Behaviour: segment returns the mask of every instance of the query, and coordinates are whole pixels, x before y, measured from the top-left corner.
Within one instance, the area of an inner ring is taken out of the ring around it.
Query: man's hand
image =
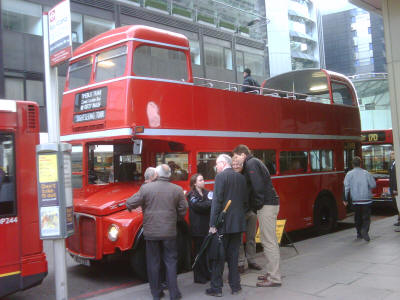
[[[393,191],[393,195],[396,196],[398,195],[398,191]]]
[[[215,227],[210,227],[209,232],[210,233],[214,234],[215,232],[216,234],[217,230]]]
[[[348,202],[344,201],[343,200],[343,203],[346,207],[348,204]]]

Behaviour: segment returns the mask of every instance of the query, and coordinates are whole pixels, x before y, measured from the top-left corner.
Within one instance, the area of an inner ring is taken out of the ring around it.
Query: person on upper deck
[[[243,74],[244,79],[242,88],[241,89],[242,92],[249,92],[258,90],[258,88],[254,88],[250,86],[258,87],[260,86],[256,80],[251,77],[251,71],[249,68],[245,68]]]

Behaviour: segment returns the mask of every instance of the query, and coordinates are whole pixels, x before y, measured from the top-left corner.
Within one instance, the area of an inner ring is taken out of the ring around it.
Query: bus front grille
[[[75,230],[73,235],[67,239],[67,246],[70,251],[74,254],[86,257],[95,258],[96,254],[96,221],[95,217],[88,215],[76,213],[74,214]]]

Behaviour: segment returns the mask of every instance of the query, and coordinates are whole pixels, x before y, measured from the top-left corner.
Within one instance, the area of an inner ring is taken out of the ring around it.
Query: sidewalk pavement
[[[297,299],[341,299],[362,300],[375,299],[396,300],[400,299],[400,233],[393,231],[394,218],[391,217],[372,222],[370,232],[371,241],[356,240],[356,233],[354,228],[302,241],[295,244],[299,252],[298,256],[293,248],[281,248],[281,269],[283,277],[281,287],[256,288],[257,277],[263,271],[247,271],[241,276],[242,290],[241,294],[233,296],[227,282],[227,269],[225,269],[223,295],[232,299],[282,299],[286,300]],[[184,299],[215,299],[204,294],[209,285],[193,284],[193,272],[178,275],[178,284]],[[90,299],[103,300],[117,299],[122,300],[131,300],[152,299],[148,284],[143,284]],[[264,260],[261,253],[258,253],[257,263],[262,264]],[[170,299],[167,291],[164,299]]]

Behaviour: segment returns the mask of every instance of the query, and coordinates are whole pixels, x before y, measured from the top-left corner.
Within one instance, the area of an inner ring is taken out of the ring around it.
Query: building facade
[[[91,38],[105,31],[121,26],[135,24],[143,24],[184,34],[189,39],[190,43],[194,76],[224,81],[242,83],[243,69],[247,67],[252,70],[252,74],[260,83],[269,76],[269,70],[267,44],[267,23],[264,0],[87,0],[71,0],[72,37],[74,48]],[[2,61],[0,58],[0,80],[3,84],[0,92],[4,91],[0,98],[28,100],[36,101],[40,107],[41,132],[47,131],[46,118],[46,103],[44,87],[44,74],[42,30],[42,13],[48,10],[59,2],[59,0],[1,0],[1,15],[0,46],[2,45]],[[58,68],[59,101],[61,101],[62,93],[66,78],[67,67],[65,63]]]
[[[308,0],[265,0],[266,11],[266,15],[269,21],[267,29],[268,31],[268,43],[270,70],[271,76],[277,75],[281,73],[299,69],[309,68],[324,67],[324,54],[322,38],[321,18],[316,1]]]
[[[370,13],[359,8],[356,8],[348,10],[329,14],[323,16],[323,28],[325,55],[326,67],[331,70],[339,72],[348,75],[372,73],[381,73],[386,72],[386,66],[385,49],[382,17],[372,13]]]

